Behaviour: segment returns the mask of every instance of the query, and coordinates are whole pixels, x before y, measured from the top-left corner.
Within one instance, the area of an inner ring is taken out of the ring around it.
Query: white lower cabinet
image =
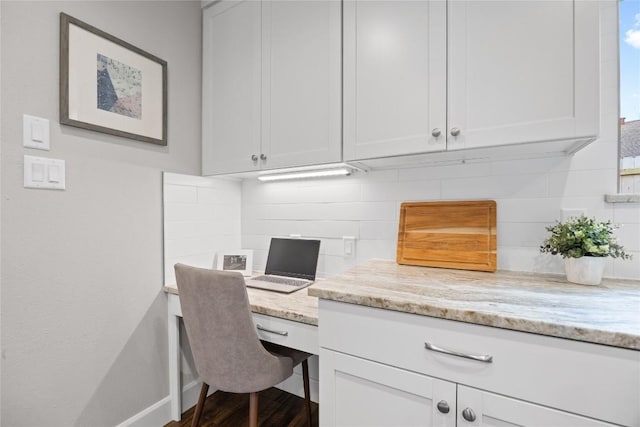
[[[368,427],[440,427],[473,426],[495,427],[540,426],[558,427],[563,426],[584,427],[615,426],[607,423],[457,384],[439,379],[329,350],[322,349],[320,354],[321,420],[321,426]]]
[[[498,427],[538,426],[559,427],[563,426],[582,427],[601,427],[614,425],[535,404],[464,386],[458,384],[457,389],[458,421],[457,426],[475,426]]]
[[[491,426],[496,427],[519,426],[552,427],[640,426],[640,352],[569,340],[326,300],[319,301],[320,382],[320,426],[327,427]]]
[[[321,426],[398,427],[416,427],[421,426],[456,427],[455,416],[456,384],[359,358],[328,350],[320,349],[320,401],[321,415],[320,422]]]

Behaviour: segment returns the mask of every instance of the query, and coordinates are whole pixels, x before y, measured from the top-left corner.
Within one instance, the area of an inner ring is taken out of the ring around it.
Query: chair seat
[[[298,350],[287,347],[270,342],[261,340],[261,342],[267,351],[274,355],[279,356],[283,356],[291,358],[293,361],[293,366],[296,366],[311,356],[311,354]]]

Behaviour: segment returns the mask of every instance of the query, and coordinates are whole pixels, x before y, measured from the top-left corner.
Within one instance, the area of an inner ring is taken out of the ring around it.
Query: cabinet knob
[[[449,413],[450,409],[450,408],[447,402],[443,400],[437,403],[437,408],[441,413],[445,414]]]
[[[267,159],[267,156],[264,154],[260,154],[260,159],[264,161],[265,160]]]
[[[460,129],[455,127],[450,130],[450,134],[455,137],[456,135],[457,137],[460,133]]]
[[[462,415],[465,420],[469,422],[472,422],[476,420],[476,416],[475,412],[471,409],[470,408],[466,408],[462,411]]]
[[[251,160],[255,162],[256,161],[258,160],[258,156],[254,154],[251,156]]]
[[[441,134],[441,130],[438,128],[434,128],[431,133],[434,138],[438,138]]]

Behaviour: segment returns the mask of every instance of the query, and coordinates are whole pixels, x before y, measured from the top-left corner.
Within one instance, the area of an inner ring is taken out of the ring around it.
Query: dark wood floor
[[[259,393],[259,410],[258,421],[260,427],[307,427],[304,399],[294,395],[275,388],[271,388]],[[217,391],[207,398],[201,420],[200,427],[239,427],[248,426],[249,402],[249,394],[236,394]],[[172,421],[163,427],[191,427],[194,407],[183,413],[181,422]],[[313,427],[318,427],[318,405],[312,402],[312,409]]]

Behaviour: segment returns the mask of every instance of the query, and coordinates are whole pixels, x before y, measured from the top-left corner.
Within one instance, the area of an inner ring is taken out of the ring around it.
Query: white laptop
[[[246,280],[246,286],[286,293],[290,293],[311,285],[315,281],[320,244],[320,240],[272,238],[271,241],[264,275]]]

